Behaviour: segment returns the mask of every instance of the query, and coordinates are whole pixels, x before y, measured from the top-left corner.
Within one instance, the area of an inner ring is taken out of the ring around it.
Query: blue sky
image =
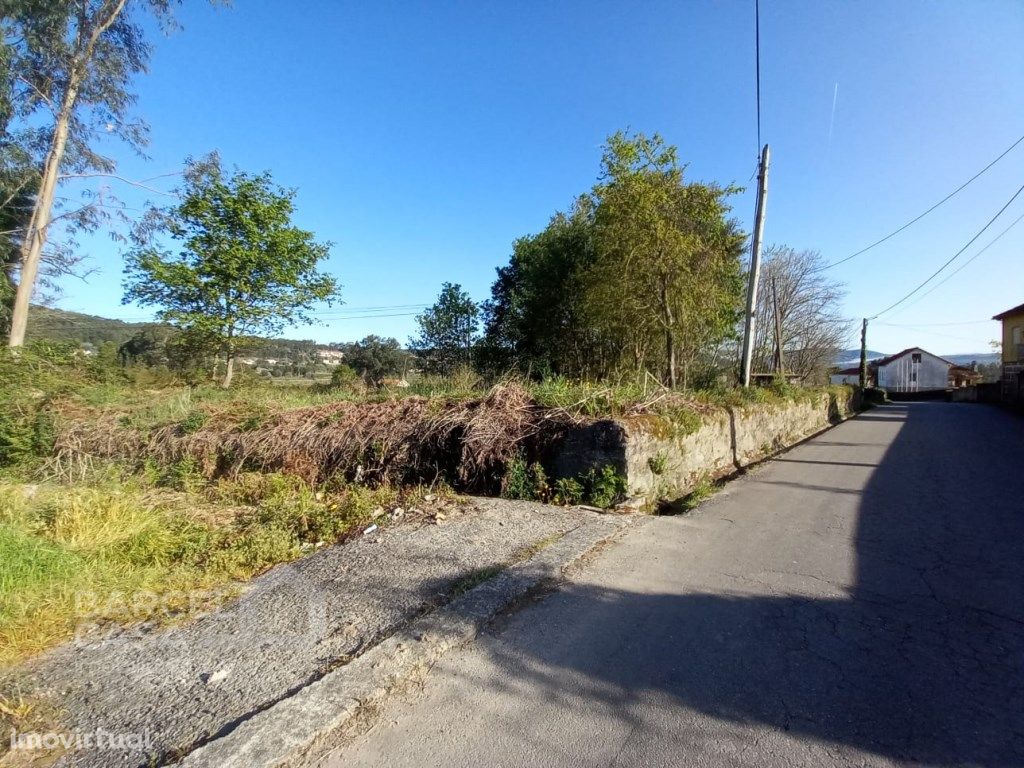
[[[287,336],[341,342],[376,332],[405,340],[415,327],[411,314],[434,299],[443,281],[459,282],[477,299],[486,298],[496,266],[506,263],[514,238],[536,231],[596,179],[602,140],[620,127],[663,134],[689,164],[688,178],[747,186],[733,213],[749,231],[754,205],[752,176],[757,161],[752,0],[645,2],[338,2],[237,0],[227,9],[189,1],[178,13],[184,30],[156,40],[151,73],[138,79],[138,113],[152,125],[148,161],[111,146],[124,176],[140,180],[180,168],[183,157],[218,149],[227,162],[251,171],[270,169],[279,183],[298,189],[297,222],[335,244],[328,268],[342,281],[345,306],[324,315],[325,326],[290,329]],[[1024,132],[1024,3],[1014,0],[851,2],[762,0],[762,138],[773,148],[765,241],[820,250],[830,261],[845,257],[920,213],[986,165]],[[876,313],[914,287],[969,240],[1024,181],[1024,144],[943,207],[894,239],[833,271],[848,287],[844,310],[852,319]],[[914,344],[942,353],[986,351],[997,324],[976,322],[1024,301],[1024,221],[952,279],[915,305],[872,324],[869,346],[889,353]],[[68,281],[61,307],[114,317],[145,319],[147,311],[120,305],[121,257],[119,245],[100,234],[83,241],[96,271],[87,282]],[[1024,213],[1023,194],[961,260],[961,263]],[[139,208],[151,194],[110,182],[129,207]]]

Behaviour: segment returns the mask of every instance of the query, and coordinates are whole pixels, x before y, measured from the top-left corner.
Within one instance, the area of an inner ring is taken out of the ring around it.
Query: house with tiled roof
[[[938,392],[965,386],[980,380],[981,376],[975,371],[933,354],[919,347],[911,347],[892,355],[868,361],[868,385],[881,387],[892,393],[923,393]],[[833,371],[831,378],[832,383],[843,384],[859,384],[859,366]]]

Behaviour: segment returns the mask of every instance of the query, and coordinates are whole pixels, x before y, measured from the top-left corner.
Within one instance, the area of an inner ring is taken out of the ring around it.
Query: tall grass
[[[0,664],[9,664],[66,639],[83,623],[167,621],[233,592],[230,588],[277,563],[289,561],[370,521],[376,508],[398,503],[398,492],[390,488],[372,489],[356,486],[315,488],[293,478],[276,475],[245,475],[188,493],[170,490],[138,477],[118,479],[108,474],[82,486],[30,486],[0,482],[0,659]]]

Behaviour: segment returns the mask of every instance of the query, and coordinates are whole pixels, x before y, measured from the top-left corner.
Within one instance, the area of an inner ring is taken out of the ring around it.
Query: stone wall
[[[688,434],[678,434],[672,424],[659,417],[649,416],[597,421],[572,430],[553,459],[554,477],[574,477],[609,464],[626,477],[630,494],[651,500],[672,500],[685,496],[701,479],[716,479],[773,454],[845,419],[859,407],[859,397],[852,390],[846,397],[825,393],[816,398],[799,402],[762,404],[717,410],[702,417],[701,426]]]

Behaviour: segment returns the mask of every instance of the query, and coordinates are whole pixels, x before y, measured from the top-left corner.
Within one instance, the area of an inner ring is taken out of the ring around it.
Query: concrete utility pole
[[[757,291],[760,266],[761,251],[766,202],[769,159],[769,147],[766,143],[763,148],[759,168],[759,181],[751,255],[751,266],[749,278],[743,347],[742,366],[742,384],[745,388],[750,385]]]
[[[868,319],[864,318],[862,322],[861,344],[860,363],[860,370],[859,383],[862,390],[867,388],[868,373],[866,335],[867,331]]]

